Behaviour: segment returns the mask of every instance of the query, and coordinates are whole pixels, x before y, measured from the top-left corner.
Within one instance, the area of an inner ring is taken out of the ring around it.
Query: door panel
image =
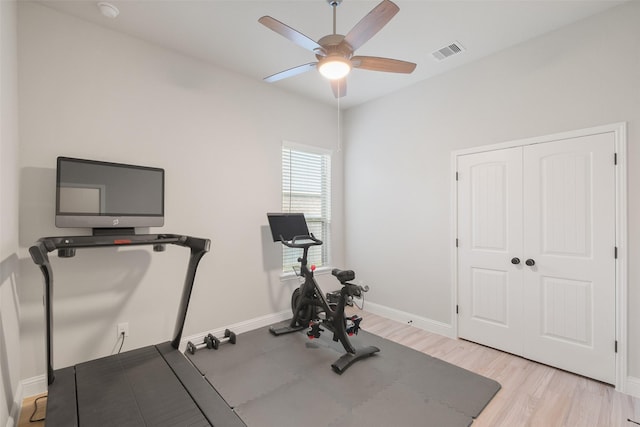
[[[522,253],[522,148],[515,148],[501,151],[467,155],[458,157],[458,205],[460,214],[458,218],[459,242],[458,252],[459,282],[466,285],[459,287],[459,336],[511,352],[520,354],[521,349],[518,337],[521,328],[522,284],[522,264],[511,264],[510,259]]]
[[[593,329],[593,283],[591,282],[550,277],[541,277],[541,337],[559,340],[569,344],[577,344],[589,347],[593,345],[592,333]]]
[[[504,271],[492,270],[480,268],[472,267],[471,272],[471,319],[475,321],[486,322],[502,327],[509,327],[508,308],[508,273]]]
[[[507,232],[507,202],[509,198],[506,192],[508,173],[513,173],[508,170],[507,158],[503,161],[484,162],[471,165],[470,170],[471,197],[470,206],[472,210],[471,221],[471,242],[472,250],[479,251],[500,251],[504,252],[508,249]]]
[[[542,253],[556,256],[591,257],[591,235],[590,228],[592,224],[592,203],[591,196],[592,152],[561,152],[546,154],[538,160],[540,165],[535,165],[533,173],[540,172],[540,178],[533,178],[540,183],[540,206],[532,207],[538,209],[541,216],[542,237],[541,248]],[[547,153],[554,145],[544,145],[540,147],[531,147],[527,152],[543,150]],[[531,192],[536,190],[527,186],[527,191]],[[529,165],[536,160],[529,158]]]
[[[615,261],[614,257],[615,237],[615,167],[613,162],[614,148],[613,134],[601,134],[524,147],[524,187],[526,191],[524,214],[524,256],[536,260],[533,267],[525,266],[524,271],[525,325],[524,353],[530,358],[610,383],[615,382]]]

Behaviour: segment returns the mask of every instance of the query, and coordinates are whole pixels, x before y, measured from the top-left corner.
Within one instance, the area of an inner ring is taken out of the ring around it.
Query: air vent
[[[452,56],[460,53],[465,50],[463,46],[458,42],[454,42],[432,53],[433,57],[438,61],[442,61]]]

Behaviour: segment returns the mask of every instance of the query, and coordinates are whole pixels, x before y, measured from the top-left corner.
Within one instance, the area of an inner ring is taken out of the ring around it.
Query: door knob
[[[533,266],[535,265],[535,261],[532,259],[527,259],[525,262],[526,265],[529,266]]]
[[[511,263],[515,265],[519,264],[520,263],[520,259],[516,257],[515,257],[511,259]]]

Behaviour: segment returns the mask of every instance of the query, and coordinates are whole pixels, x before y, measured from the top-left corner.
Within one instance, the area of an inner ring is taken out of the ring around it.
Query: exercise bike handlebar
[[[311,246],[322,245],[323,243],[322,241],[314,237],[312,233],[311,235],[306,235],[294,236],[291,241],[286,241],[281,235],[281,243],[286,246],[292,248],[308,248]]]
[[[353,296],[360,297],[363,292],[367,293],[370,289],[368,285],[362,286],[349,283],[346,283],[344,287],[345,291],[348,295]]]

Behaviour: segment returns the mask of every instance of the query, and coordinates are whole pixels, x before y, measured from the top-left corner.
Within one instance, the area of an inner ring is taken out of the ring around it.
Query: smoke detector
[[[102,15],[106,17],[111,19],[116,18],[119,14],[119,9],[115,6],[109,3],[105,2],[99,2],[97,5]]]

